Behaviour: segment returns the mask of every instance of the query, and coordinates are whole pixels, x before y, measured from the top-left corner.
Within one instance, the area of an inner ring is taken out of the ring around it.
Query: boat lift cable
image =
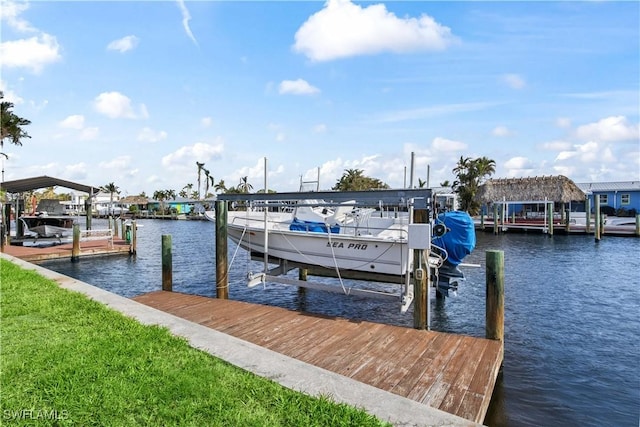
[[[351,290],[351,288],[347,291],[340,273],[340,269],[338,267],[337,260],[335,254],[335,253],[331,240],[331,229],[329,224],[326,224],[327,230],[328,239],[330,248],[331,248],[332,256],[334,262],[335,268],[336,273],[339,280],[342,288],[345,295],[349,295]]]

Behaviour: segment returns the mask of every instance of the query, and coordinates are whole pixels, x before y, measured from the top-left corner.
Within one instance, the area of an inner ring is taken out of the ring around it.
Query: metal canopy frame
[[[322,200],[322,204],[329,205],[344,202],[355,201],[354,205],[363,206],[377,206],[382,203],[385,206],[405,206],[412,198],[416,204],[419,199],[424,202],[424,208],[426,208],[432,196],[432,190],[427,188],[420,188],[418,189],[393,189],[358,191],[323,191],[301,192],[265,193],[233,193],[221,194],[217,196],[217,200],[222,201],[244,201],[257,202],[271,204],[270,202],[291,201],[314,199]]]
[[[57,186],[71,189],[89,194],[89,196],[93,196],[99,192],[99,187],[95,187],[61,179],[47,176],[35,177],[3,182],[0,184],[0,188],[8,193],[21,193],[42,188]]]

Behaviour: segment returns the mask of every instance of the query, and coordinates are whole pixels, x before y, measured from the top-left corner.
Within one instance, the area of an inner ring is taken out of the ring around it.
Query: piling
[[[554,206],[553,202],[549,202],[548,205],[547,213],[548,219],[548,232],[549,236],[553,236],[554,228],[554,222],[553,224],[554,216]]]
[[[635,224],[636,224],[635,232],[636,236],[640,236],[640,214],[637,214],[636,216],[636,220]]]
[[[594,197],[595,201],[595,233],[594,231],[595,241],[597,242],[601,240],[601,229],[602,231],[601,224],[602,226],[601,219],[601,214],[600,203],[599,194]]]
[[[215,221],[216,229],[216,297],[220,299],[228,299],[228,280],[227,237],[227,201],[215,201],[216,223]]]
[[[504,252],[497,250],[490,250],[486,252],[486,339],[499,340],[504,343]]]
[[[161,245],[162,255],[162,290],[172,292],[172,239],[171,235],[162,235]]]
[[[497,204],[494,203],[493,208],[493,218],[494,234],[498,234],[498,208]]]
[[[589,197],[587,196],[585,200],[585,208],[586,228],[586,232],[588,235],[591,231],[591,206]]]
[[[137,240],[137,227],[136,222],[134,219],[131,224],[131,235],[130,254],[134,255],[136,254]]]
[[[298,270],[299,276],[299,280],[303,281],[307,281],[308,277],[308,269],[304,268],[299,268]]]
[[[74,224],[73,227],[73,240],[71,260],[73,262],[75,262],[79,260],[80,252],[80,228],[78,224]]]

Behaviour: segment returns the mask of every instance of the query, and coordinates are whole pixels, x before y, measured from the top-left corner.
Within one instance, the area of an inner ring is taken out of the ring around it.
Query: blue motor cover
[[[467,212],[461,211],[451,211],[442,213],[438,215],[437,222],[442,223],[446,226],[448,230],[443,236],[431,239],[435,245],[445,249],[448,255],[447,259],[454,267],[461,263],[465,256],[471,253],[475,247],[476,241],[474,221]]]

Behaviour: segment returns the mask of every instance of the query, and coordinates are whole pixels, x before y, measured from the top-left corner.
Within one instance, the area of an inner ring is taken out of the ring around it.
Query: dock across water
[[[161,291],[134,297],[135,301],[302,361],[481,424],[488,409],[496,379],[503,359],[503,348],[500,341],[331,317],[236,301]]]

